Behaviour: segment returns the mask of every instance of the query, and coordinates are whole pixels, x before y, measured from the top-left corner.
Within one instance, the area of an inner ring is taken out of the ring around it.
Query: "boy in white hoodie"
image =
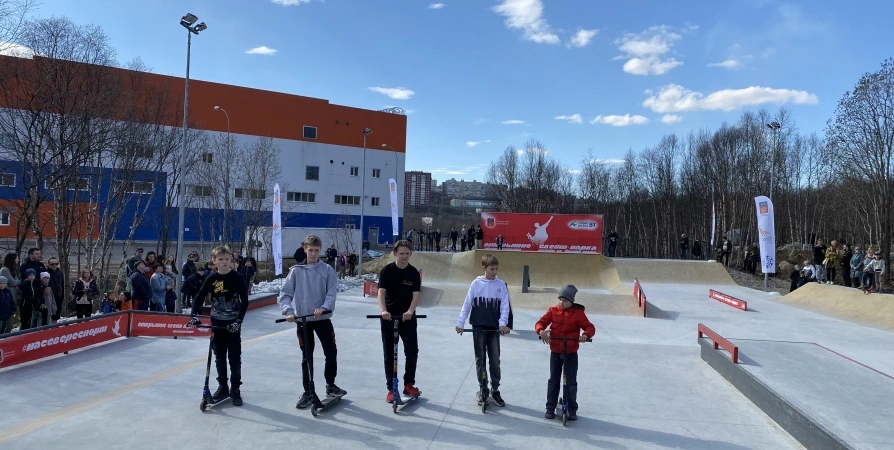
[[[304,391],[295,407],[305,409],[311,406],[314,400],[314,393],[310,392],[310,381],[307,373],[313,370],[314,332],[319,339],[325,355],[325,365],[324,374],[327,385],[325,393],[329,396],[342,396],[347,393],[334,384],[337,372],[335,332],[331,320],[336,300],[338,276],[332,266],[319,260],[322,244],[321,238],[311,234],[301,243],[306,255],[306,259],[291,267],[278,299],[283,314],[289,322],[298,322],[297,333],[300,348],[306,352],[306,361],[302,361],[302,371]],[[304,342],[303,324],[296,317],[313,314],[306,322],[309,342]]]
[[[499,262],[493,254],[486,254],[482,259],[481,263],[484,275],[478,277],[472,282],[459,316],[456,326],[456,332],[461,335],[467,318],[473,327],[473,338],[476,363],[476,369],[480,387],[478,402],[483,403],[486,398],[487,378],[486,366],[488,358],[491,378],[491,397],[498,406],[506,406],[499,391],[501,378],[500,363],[500,335],[509,333],[508,324],[510,309],[507,284],[497,277]]]

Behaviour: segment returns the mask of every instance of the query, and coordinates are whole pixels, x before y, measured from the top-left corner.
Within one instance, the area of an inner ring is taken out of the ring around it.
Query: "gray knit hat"
[[[8,281],[7,277],[3,276],[0,276],[0,283],[7,282],[8,282]]]
[[[558,297],[569,301],[573,304],[575,301],[575,296],[578,290],[574,285],[569,284],[562,287],[559,293]]]

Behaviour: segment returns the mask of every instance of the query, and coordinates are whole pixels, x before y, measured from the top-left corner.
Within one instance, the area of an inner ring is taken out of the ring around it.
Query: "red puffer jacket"
[[[579,304],[575,304],[570,308],[564,309],[557,305],[548,309],[547,311],[535,325],[535,331],[538,334],[549,326],[551,330],[549,335],[554,338],[570,338],[579,337],[581,329],[587,337],[592,338],[596,331],[594,326],[589,320],[586,315],[584,306]],[[550,345],[551,351],[558,353],[563,351],[563,340],[551,340]],[[567,341],[567,353],[577,353],[580,343],[575,341]]]

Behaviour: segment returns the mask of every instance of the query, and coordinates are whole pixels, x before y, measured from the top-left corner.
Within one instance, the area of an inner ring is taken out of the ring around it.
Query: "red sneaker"
[[[418,397],[421,395],[421,391],[411,384],[405,384],[403,393],[406,395],[413,397]]]
[[[388,391],[388,393],[386,397],[386,402],[388,403],[392,403],[393,401],[394,394],[393,391]]]

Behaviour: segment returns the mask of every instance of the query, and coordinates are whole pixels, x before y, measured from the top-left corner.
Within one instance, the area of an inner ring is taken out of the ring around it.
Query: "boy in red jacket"
[[[565,344],[561,339],[554,340],[550,338],[577,338],[581,342],[585,342],[595,335],[595,328],[586,315],[584,306],[574,303],[577,289],[574,285],[566,285],[560,291],[557,305],[548,309],[544,315],[535,325],[535,331],[541,338],[543,342],[550,345],[551,352],[550,363],[550,375],[548,387],[545,418],[554,420],[563,369],[562,359],[563,345],[568,345],[564,363],[564,371],[567,381],[567,398],[569,413],[568,420],[575,420],[578,407],[576,400],[577,392],[578,349],[579,341],[569,341]],[[580,335],[582,329],[584,334]]]

